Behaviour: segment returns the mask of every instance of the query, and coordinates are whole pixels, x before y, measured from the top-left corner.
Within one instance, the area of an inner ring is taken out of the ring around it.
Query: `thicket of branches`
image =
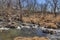
[[[59,23],[60,22],[60,15],[58,15],[60,13],[60,0],[44,0],[44,2],[39,3],[41,1],[39,0],[39,2],[37,0],[0,0],[0,21],[3,20],[4,23],[2,24],[4,27],[5,25],[12,25],[13,24],[14,26],[20,25],[20,23],[18,23],[20,20],[21,22],[25,22],[25,23],[35,23],[43,26],[48,26],[49,27],[51,26],[51,27],[54,27],[57,28],[57,26],[56,23]],[[52,13],[50,14],[50,13]],[[57,15],[58,15],[58,16]]]
[[[26,9],[24,10],[28,9],[30,12],[34,11],[38,11],[43,12],[44,15],[46,12],[50,12],[54,13],[55,17],[57,12],[58,14],[60,11],[60,0],[44,0],[45,2],[46,3],[41,3],[39,4],[37,0],[0,0],[0,9],[12,8],[19,9],[20,9],[21,12],[22,9]]]

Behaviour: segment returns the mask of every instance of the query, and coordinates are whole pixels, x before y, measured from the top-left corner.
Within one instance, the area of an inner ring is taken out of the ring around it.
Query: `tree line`
[[[14,7],[17,9],[18,7],[21,11],[23,8],[26,8],[30,11],[38,11],[43,12],[43,14],[47,12],[51,12],[54,13],[55,17],[58,11],[59,14],[60,10],[60,0],[43,0],[46,2],[44,3],[38,3],[38,1],[36,0],[0,0],[0,8],[3,8]]]

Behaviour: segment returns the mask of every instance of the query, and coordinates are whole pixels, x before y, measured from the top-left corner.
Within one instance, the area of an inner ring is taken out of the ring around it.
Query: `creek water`
[[[12,39],[18,36],[26,37],[30,37],[39,36],[40,37],[41,36],[45,36],[47,35],[43,33],[39,28],[33,29],[32,29],[23,28],[19,30],[17,29],[10,29],[6,31],[4,29],[1,33],[0,31],[0,40],[14,40]]]
[[[41,29],[39,28],[41,27],[36,27],[38,28],[26,28],[18,29],[14,29],[4,30],[1,32],[0,33],[0,40],[12,40],[16,37],[18,36],[27,37],[32,37],[36,36],[43,37],[47,37],[51,39],[49,40],[59,40],[60,38],[60,33],[55,34],[51,35],[52,34],[43,33]]]

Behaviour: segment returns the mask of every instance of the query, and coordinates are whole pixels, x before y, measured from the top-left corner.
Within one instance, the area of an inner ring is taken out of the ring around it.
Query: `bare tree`
[[[58,0],[53,0],[54,8],[54,13],[56,17],[56,15],[57,6]]]
[[[21,0],[18,0],[19,7],[20,9],[20,13],[19,18],[20,16],[19,20],[22,21],[22,14],[23,16],[22,11],[22,7]]]
[[[50,0],[50,4],[53,10],[54,15],[56,16],[56,12],[58,5],[58,0]]]
[[[8,0],[7,3],[7,7],[10,7],[11,5],[11,0]]]
[[[35,7],[37,4],[37,0],[34,0],[33,7],[33,11],[37,9]]]

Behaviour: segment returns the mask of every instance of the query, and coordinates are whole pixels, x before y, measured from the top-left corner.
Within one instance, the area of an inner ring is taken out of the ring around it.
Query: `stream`
[[[0,40],[13,40],[13,38],[17,37],[17,36],[22,36],[22,37],[34,37],[34,36],[39,36],[39,37],[48,37],[49,38],[49,40],[60,40],[60,33],[56,33],[56,34],[47,34],[47,33],[43,33],[43,32],[40,27],[37,27],[38,25],[32,25],[32,27],[25,26],[26,27],[20,28],[20,29],[9,29],[9,30],[2,30],[2,32],[0,32]],[[34,27],[35,26],[35,28]],[[33,28],[32,28],[33,27]]]

